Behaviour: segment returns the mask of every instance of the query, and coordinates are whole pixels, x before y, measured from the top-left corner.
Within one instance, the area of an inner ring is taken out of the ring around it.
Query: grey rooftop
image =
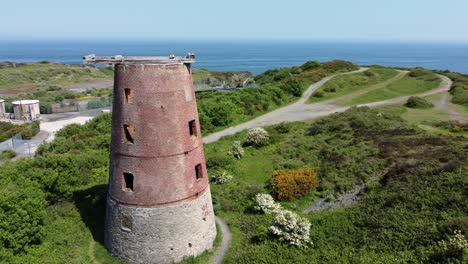
[[[124,56],[120,55],[112,56],[97,56],[94,54],[87,55],[83,57],[83,64],[94,64],[103,63],[114,64],[118,63],[143,64],[147,63],[152,64],[159,64],[188,63],[195,63],[195,53],[188,53],[186,57],[176,56],[172,55],[168,56]]]

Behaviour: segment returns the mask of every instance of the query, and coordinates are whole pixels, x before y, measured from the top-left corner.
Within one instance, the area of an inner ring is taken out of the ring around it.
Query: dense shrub
[[[431,71],[421,68],[417,68],[412,70],[408,73],[408,76],[416,78],[416,77],[420,77],[426,75],[431,74]]]
[[[215,155],[206,160],[206,165],[208,169],[213,170],[219,169],[223,169],[227,167],[232,164],[234,160],[233,156],[224,154],[225,155],[219,154],[221,155]]]
[[[233,178],[233,175],[226,172],[227,171],[221,171],[223,172],[219,172],[212,176],[212,179],[215,184],[225,184],[231,182]]]
[[[442,240],[438,242],[434,255],[432,257],[432,261],[436,262],[465,263],[468,259],[468,242],[465,237],[463,233],[459,230],[455,230],[454,233],[448,236],[446,240]]]
[[[16,155],[17,154],[13,151],[11,150],[7,150],[0,153],[0,160],[9,159],[11,159],[15,157]]]
[[[262,146],[267,144],[269,140],[269,133],[264,129],[260,127],[256,127],[258,128],[252,128],[248,130],[247,137],[245,141],[248,144],[254,146]]]
[[[310,243],[310,227],[311,225],[308,219],[299,216],[291,211],[283,209],[280,204],[276,203],[271,195],[262,193],[258,193],[254,198],[256,204],[253,209],[268,215],[274,215],[273,223],[268,227],[268,231],[275,236],[281,241],[287,242],[290,245],[301,247],[307,247]]]
[[[368,77],[374,77],[376,74],[370,70],[367,70],[363,72],[364,75]]]
[[[405,104],[405,106],[409,108],[413,108],[424,109],[433,107],[433,104],[429,102],[425,99],[420,97],[415,96],[410,96]]]
[[[468,75],[459,73],[451,72],[443,72],[441,73],[449,77],[453,82],[450,92],[452,96],[452,102],[456,104],[465,105],[463,106],[468,106]]]
[[[316,173],[312,170],[308,168],[302,168],[304,169],[292,170],[288,171],[280,170],[273,172],[272,177],[272,190],[276,198],[280,200],[290,200],[296,198],[301,197],[309,193],[312,189],[317,188],[319,184],[317,178]]]
[[[307,247],[311,243],[310,238],[310,228],[311,224],[307,218],[298,216],[298,215],[290,211],[286,210],[280,210],[276,215],[274,219],[273,225],[269,226],[269,231],[276,236],[278,236],[280,241],[284,241],[291,245],[301,247]]]
[[[235,141],[231,147],[229,154],[236,158],[236,159],[240,159],[242,158],[244,154],[244,150],[240,142],[241,141]]]
[[[360,68],[359,67],[350,62],[341,60],[334,60],[322,64],[322,67],[323,69],[332,73],[338,72],[351,71],[357,70]]]
[[[20,133],[22,134],[23,139],[30,139],[37,134],[40,130],[40,121],[38,120],[33,121],[33,122],[20,125],[15,125],[8,122],[0,122],[0,142],[7,140],[15,135],[15,134]]]
[[[324,93],[321,91],[316,91],[311,95],[314,97],[319,98],[324,97]]]
[[[254,209],[261,212],[265,214],[271,214],[279,212],[282,208],[280,204],[275,202],[272,196],[268,194],[263,193],[259,193],[255,195],[254,200],[256,204],[254,207]]]
[[[290,78],[291,79],[286,80],[281,86],[280,84],[280,89],[281,89],[287,93],[292,95],[298,97],[302,95],[304,89],[304,85],[299,80]]]
[[[46,203],[45,196],[38,184],[30,180],[21,177],[21,173],[8,173],[3,170],[0,179],[0,183],[2,187],[0,190],[0,262],[9,255],[22,252],[29,245],[38,244],[43,237],[43,223],[45,215],[45,207]]]

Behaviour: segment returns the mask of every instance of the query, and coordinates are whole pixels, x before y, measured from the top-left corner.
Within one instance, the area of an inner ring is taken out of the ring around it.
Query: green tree
[[[8,253],[18,253],[24,250],[25,247],[32,244],[38,244],[41,240],[43,236],[43,223],[45,216],[45,208],[46,204],[45,195],[40,189],[38,184],[22,177],[17,173],[9,174],[16,171],[6,171],[3,167],[0,179],[0,183],[2,187],[0,190],[0,262],[2,256],[8,255]]]

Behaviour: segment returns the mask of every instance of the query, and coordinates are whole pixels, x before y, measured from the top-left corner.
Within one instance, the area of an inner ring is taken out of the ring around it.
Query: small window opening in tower
[[[123,189],[125,192],[133,192],[134,190],[134,175],[130,173],[123,173],[124,180],[124,184]]]
[[[197,135],[196,124],[195,120],[191,120],[190,122],[189,120],[189,124],[188,122],[189,126],[190,136],[194,136],[196,137]]]
[[[124,89],[125,95],[125,103],[128,104],[133,102],[133,97],[132,90],[130,88],[126,88]]]
[[[122,230],[127,232],[131,232],[131,231],[133,227],[132,218],[131,216],[126,214],[122,214],[122,218],[121,226]]]
[[[124,124],[123,129],[124,127],[125,141],[123,142],[133,144],[134,142],[134,129],[132,125],[128,124]]]
[[[202,166],[203,165],[199,164],[195,166],[195,169],[196,179],[199,180],[203,177]]]

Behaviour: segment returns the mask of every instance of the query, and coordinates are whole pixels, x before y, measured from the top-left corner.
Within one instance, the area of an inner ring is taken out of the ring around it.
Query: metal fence
[[[86,100],[74,101],[69,102],[65,103],[55,104],[48,104],[50,105],[45,104],[41,105],[41,112],[49,114],[56,113],[74,112],[78,112],[95,109],[108,107],[112,106],[112,97],[108,97],[106,98],[102,98]]]
[[[0,153],[1,153],[8,150],[13,150],[14,148],[13,141],[11,137],[10,139],[9,139],[5,141],[0,143]]]
[[[43,139],[38,139],[26,140],[22,138],[22,134],[21,133],[17,133],[11,138],[5,141],[0,143],[0,153],[1,153],[8,150],[14,151],[18,156],[33,156],[39,145],[43,143]]]

